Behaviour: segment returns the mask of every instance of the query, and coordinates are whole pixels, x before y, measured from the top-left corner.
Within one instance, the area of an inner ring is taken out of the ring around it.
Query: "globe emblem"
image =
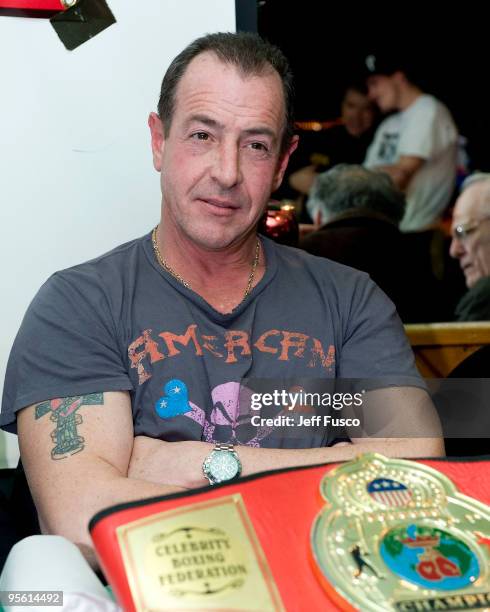
[[[461,589],[471,585],[476,581],[480,573],[477,557],[467,544],[453,535],[445,531],[425,525],[412,524],[394,527],[383,538],[380,549],[381,557],[389,569],[402,578],[408,580],[420,587],[441,590],[452,590]]]

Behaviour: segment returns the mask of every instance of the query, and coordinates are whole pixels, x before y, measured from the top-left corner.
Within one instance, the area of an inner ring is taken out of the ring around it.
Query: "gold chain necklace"
[[[192,289],[190,285],[182,276],[172,269],[162,256],[158,247],[156,238],[157,226],[152,230],[152,243],[154,252],[157,260],[162,267],[188,289]],[[246,287],[242,301],[248,296],[252,288],[256,270],[259,261],[260,251],[260,240],[257,238],[254,258]]]

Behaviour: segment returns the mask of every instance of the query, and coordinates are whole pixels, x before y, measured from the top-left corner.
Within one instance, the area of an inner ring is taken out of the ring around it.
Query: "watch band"
[[[234,448],[233,444],[225,443],[216,443],[213,450],[224,451],[236,452]]]

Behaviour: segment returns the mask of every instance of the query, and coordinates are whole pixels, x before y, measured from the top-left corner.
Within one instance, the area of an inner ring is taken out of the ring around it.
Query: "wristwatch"
[[[211,485],[232,480],[240,476],[242,469],[241,463],[237,453],[234,449],[233,445],[229,444],[224,444],[218,443],[206,458],[203,463],[203,472]]]

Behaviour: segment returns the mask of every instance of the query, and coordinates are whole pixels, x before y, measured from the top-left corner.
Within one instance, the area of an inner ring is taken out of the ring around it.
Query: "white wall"
[[[38,288],[51,273],[98,255],[123,242],[148,232],[158,221],[160,200],[158,176],[152,168],[146,120],[150,111],[155,110],[162,76],[171,59],[189,42],[203,33],[221,30],[235,31],[235,0],[147,0],[140,2],[125,0],[108,0],[117,22],[74,51],[66,51],[47,19],[0,17],[0,55],[2,62],[0,94],[0,259],[2,268],[0,358],[0,392],[10,348],[27,306]],[[0,467],[16,465],[17,457],[16,436],[5,435],[0,441]]]

